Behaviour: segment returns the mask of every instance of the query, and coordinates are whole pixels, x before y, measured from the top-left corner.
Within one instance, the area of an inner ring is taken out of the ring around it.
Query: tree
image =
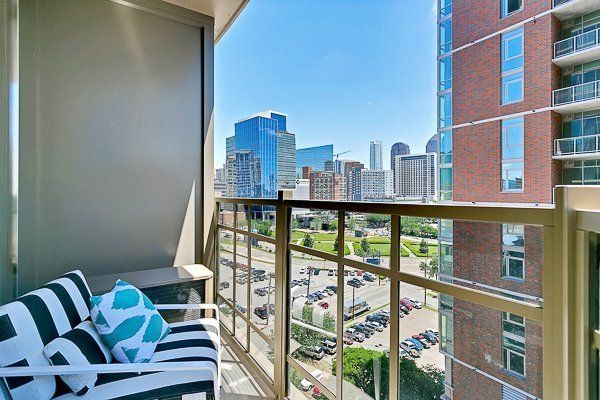
[[[368,214],[365,218],[366,223],[367,221],[367,226],[371,227],[372,228],[380,228],[384,227],[387,223],[391,221],[391,216],[387,215],[373,214]]]
[[[329,224],[329,230],[332,231],[337,231],[338,227],[338,223],[337,219],[332,219]]]
[[[336,235],[336,237],[333,244],[333,251],[336,252],[338,251],[339,241],[338,237]]]
[[[419,252],[422,254],[428,255],[429,251],[429,247],[425,239],[422,239],[419,246]]]
[[[380,400],[389,400],[389,356],[383,352],[359,347],[345,347],[344,352],[344,379],[361,389],[371,397],[375,399],[375,387],[379,385]],[[401,390],[400,395],[400,400],[422,400],[439,399],[444,392],[444,373],[433,366],[428,365],[421,368],[412,360],[401,358],[399,367],[401,372],[399,377]],[[375,382],[375,371],[377,367],[380,372],[379,382]],[[331,372],[336,375],[336,360],[334,359]]]
[[[292,218],[292,220],[291,224],[292,230],[298,229],[299,225],[298,220],[296,218]]]
[[[308,233],[306,233],[303,240],[302,245],[306,247],[313,248],[314,246],[314,240],[310,234]]]
[[[367,239],[368,238],[363,238],[360,243],[360,248],[365,255],[368,255],[370,251],[370,244]]]
[[[322,226],[322,220],[320,217],[316,217],[312,220],[311,225],[312,229],[317,230],[321,230]]]
[[[348,224],[348,229],[354,233],[354,232],[356,228],[356,220],[355,222],[354,218],[349,218],[348,221],[347,226]]]
[[[272,227],[273,223],[271,221],[267,220],[262,220],[264,221],[256,221],[254,222],[254,226],[259,234],[267,236],[272,236]]]
[[[423,261],[419,264],[419,268],[423,273],[424,277],[431,278],[437,277],[438,271],[438,259],[435,255],[429,262]],[[424,289],[424,304],[427,305],[427,289]]]

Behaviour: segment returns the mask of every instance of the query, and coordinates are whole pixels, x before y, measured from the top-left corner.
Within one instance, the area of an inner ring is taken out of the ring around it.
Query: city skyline
[[[220,167],[225,160],[225,138],[233,134],[233,124],[243,117],[265,109],[281,110],[290,116],[288,131],[296,133],[297,149],[333,143],[335,152],[352,151],[343,157],[369,164],[368,141],[376,139],[383,141],[383,167],[390,166],[389,148],[396,142],[404,142],[417,152],[423,152],[427,141],[436,131],[435,123],[436,107],[435,100],[436,66],[434,61],[436,43],[434,1],[415,4],[397,0],[371,4],[357,4],[351,7],[338,7],[337,2],[301,5],[293,2],[251,2],[227,34],[215,48],[215,164]],[[280,54],[275,64],[256,57],[261,48],[276,48],[287,45],[295,50]],[[425,40],[417,44],[410,41],[395,42],[391,39],[412,34],[421,35]],[[356,76],[359,70],[364,76],[358,84],[347,86],[349,76]],[[375,30],[368,22],[370,16],[380,22]],[[326,37],[316,34],[322,28],[333,33]],[[229,72],[242,61],[248,68]],[[326,17],[328,9],[340,17],[333,20]],[[298,32],[306,25],[314,28],[299,36]],[[286,22],[293,13],[295,26],[291,26]],[[412,21],[408,24],[397,24],[398,19]],[[414,58],[407,61],[404,54],[413,54]],[[272,29],[278,30],[279,35],[271,35]],[[373,48],[372,42],[380,43]]]

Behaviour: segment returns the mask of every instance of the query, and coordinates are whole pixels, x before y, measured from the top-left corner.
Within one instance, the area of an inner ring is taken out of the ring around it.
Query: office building
[[[224,178],[226,187],[225,192],[226,197],[237,197],[236,172],[236,167],[235,150],[233,155],[227,155],[224,168]]]
[[[309,166],[306,166],[302,167],[302,179],[310,179],[310,175],[313,170],[313,168]]]
[[[287,131],[286,121],[287,115],[269,110],[249,116],[235,123],[235,137],[232,141],[229,137],[226,146],[231,147],[231,142],[233,142],[235,150],[237,197],[251,197],[272,198],[276,197],[278,188],[293,189],[295,184],[294,174],[295,156],[295,135]],[[236,165],[241,161],[243,165]]]
[[[370,170],[380,170],[383,168],[382,163],[382,144],[380,140],[370,141]]]
[[[235,136],[229,136],[231,137],[226,137],[226,156],[234,155],[235,149],[236,151],[235,144]]]
[[[380,170],[362,169],[360,172],[360,201],[368,201],[388,199],[392,199],[394,194],[393,183],[393,170]]]
[[[391,146],[390,157],[390,163],[391,165],[390,170],[395,171],[395,157],[399,155],[405,155],[410,154],[410,148],[406,143],[398,142]],[[394,171],[394,190],[398,184],[396,181],[396,176]]]
[[[428,153],[438,153],[439,140],[438,139],[439,135],[437,133],[431,137],[427,142],[425,152]]]
[[[470,203],[522,203],[542,205],[553,203],[553,188],[558,184],[597,184],[600,180],[600,148],[597,141],[600,130],[600,93],[597,89],[600,78],[600,43],[598,37],[600,2],[583,0],[530,1],[526,0],[503,0],[491,2],[484,7],[474,7],[464,2],[441,0],[438,9],[438,72],[439,202]],[[475,306],[470,303],[443,295],[440,299],[440,332],[444,332],[440,348],[447,356],[445,398],[461,399],[484,398],[514,398],[533,399],[542,397],[542,333],[540,324],[516,315]],[[466,282],[497,294],[538,304],[542,296],[542,230],[538,227],[513,224],[490,224],[443,220],[440,224],[440,279],[462,285]],[[473,337],[486,337],[484,348],[473,346]],[[473,327],[474,320],[467,315],[478,315],[477,319],[490,322]],[[468,325],[470,335],[461,335]]]
[[[426,153],[422,154],[399,155],[394,158],[395,166],[394,175],[395,189],[395,193],[398,197],[405,198],[435,199],[437,192],[437,166],[436,153]]]
[[[310,200],[310,179],[296,179],[296,186],[292,193],[292,199],[297,200]]]
[[[333,160],[326,160],[324,163],[323,171],[333,172],[337,172],[335,170],[335,165]]]
[[[346,200],[346,186],[343,176],[332,171],[315,171],[310,174],[310,180],[309,184],[310,188],[310,200],[319,200],[342,201]]]
[[[296,171],[297,177],[302,177],[302,167],[310,166],[313,171],[323,171],[325,162],[329,160],[333,160],[333,144],[318,146],[299,149],[296,150]]]

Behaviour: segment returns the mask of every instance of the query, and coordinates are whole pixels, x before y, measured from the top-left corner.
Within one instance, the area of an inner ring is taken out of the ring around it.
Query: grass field
[[[413,253],[419,257],[431,257],[435,255],[437,255],[437,244],[428,243],[429,253],[427,254],[421,253],[420,250],[420,243],[418,242],[414,242],[406,240],[403,240],[403,242]]]
[[[315,249],[318,250],[333,254],[337,254],[337,251],[334,251],[334,246],[333,248],[334,242],[332,241],[316,241],[315,244]],[[350,254],[350,251],[346,245],[344,253],[346,255]]]

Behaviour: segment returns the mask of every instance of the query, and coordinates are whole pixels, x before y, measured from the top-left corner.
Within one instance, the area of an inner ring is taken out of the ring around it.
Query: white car
[[[314,386],[309,380],[305,379],[303,379],[300,383],[300,389],[304,391],[308,391],[309,390]],[[320,381],[322,380],[324,376],[322,371],[318,370],[314,370],[311,374],[316,380]]]
[[[409,298],[409,301],[413,304],[415,308],[420,309],[423,307],[423,304],[418,300],[414,298]]]
[[[305,274],[306,272],[306,268],[301,268],[303,269],[300,269],[299,273],[301,274]]]

